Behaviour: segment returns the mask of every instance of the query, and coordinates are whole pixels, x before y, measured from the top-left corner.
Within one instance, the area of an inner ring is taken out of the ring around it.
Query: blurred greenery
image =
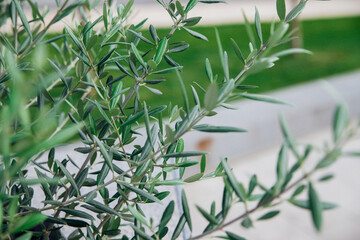
[[[258,85],[260,87],[250,92],[266,92],[280,88],[285,87],[344,72],[360,68],[360,17],[350,17],[344,18],[313,20],[302,21],[302,31],[304,48],[313,52],[313,55],[300,54],[296,56],[289,56],[281,58],[274,67],[266,71],[250,76],[245,80],[244,84]],[[208,86],[208,82],[204,68],[205,57],[210,59],[214,73],[219,73],[220,78],[222,72],[219,60],[214,27],[197,27],[193,30],[200,32],[209,38],[208,42],[197,39],[191,36],[184,30],[175,33],[171,41],[183,40],[190,44],[189,51],[178,53],[169,54],[174,60],[184,66],[182,74],[186,86],[194,85],[194,81],[204,87]],[[222,42],[224,50],[228,52],[231,76],[234,77],[244,67],[239,59],[238,61],[232,48],[230,38],[234,38],[246,56],[249,50],[248,43],[249,42],[244,25],[235,24],[237,25],[230,25],[216,26],[222,37]],[[182,104],[181,92],[179,84],[175,74],[173,74],[173,78],[169,79],[165,82],[155,86],[157,88],[161,90],[164,94],[160,96],[155,95],[146,90],[142,96],[148,100],[153,106],[163,102],[172,101],[173,104]],[[264,37],[268,35],[270,24],[263,24]],[[164,36],[168,33],[168,29],[159,29],[158,34],[160,38]],[[279,50],[287,47],[279,47]]]

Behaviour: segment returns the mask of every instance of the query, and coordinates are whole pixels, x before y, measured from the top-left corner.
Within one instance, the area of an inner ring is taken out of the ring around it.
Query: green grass
[[[293,85],[336,74],[360,68],[360,17],[303,21],[302,25],[303,43],[305,48],[313,52],[313,55],[299,55],[295,57],[290,56],[280,59],[273,68],[261,73],[249,76],[245,81],[246,84],[257,85],[260,87],[251,92],[266,92],[288,86]],[[194,85],[194,81],[205,87],[208,83],[204,69],[204,62],[207,56],[210,59],[214,72],[219,74],[220,78],[222,72],[218,56],[218,50],[215,37],[214,27],[198,27],[193,29],[200,32],[208,37],[209,41],[207,42],[196,39],[189,35],[184,30],[176,32],[171,42],[183,40],[189,43],[190,47],[187,51],[170,55],[174,60],[184,66],[182,75],[186,86]],[[242,69],[242,64],[236,57],[231,47],[230,38],[234,38],[245,53],[248,51],[248,40],[245,29],[243,25],[225,25],[217,27],[220,33],[224,49],[229,53],[230,72],[233,77]],[[154,87],[158,87],[164,94],[160,96],[150,94],[148,90],[143,91],[143,99],[149,100],[149,105],[157,105],[171,101],[174,104],[182,104],[182,100],[181,93],[178,81],[175,75],[167,76],[167,81]],[[168,29],[159,29],[157,34],[161,37],[168,33]],[[270,26],[269,24],[263,24],[264,35],[267,36]]]

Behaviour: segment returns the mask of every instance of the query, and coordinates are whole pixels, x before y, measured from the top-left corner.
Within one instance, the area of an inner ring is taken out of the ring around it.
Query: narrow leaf
[[[241,201],[244,201],[245,199],[245,197],[242,192],[240,188],[240,184],[239,183],[236,179],[231,170],[225,158],[222,158],[221,161],[223,167],[225,171],[227,177],[231,186]]]

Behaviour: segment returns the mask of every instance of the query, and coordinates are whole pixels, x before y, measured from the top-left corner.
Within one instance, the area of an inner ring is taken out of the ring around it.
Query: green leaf
[[[169,186],[184,185],[185,183],[184,181],[180,180],[166,180],[164,181],[159,181],[155,182],[155,186]]]
[[[110,126],[113,126],[111,121],[110,119],[105,112],[102,107],[99,103],[99,102],[95,100],[94,102],[97,107],[97,108],[104,119]]]
[[[176,66],[178,67],[173,67],[160,70],[153,72],[151,73],[154,74],[165,74],[170,73],[175,71],[180,70],[184,67],[181,66]]]
[[[125,184],[123,183],[122,185],[134,192],[145,198],[157,203],[162,204],[162,203],[158,198],[143,190],[135,187],[131,185],[127,184]]]
[[[28,34],[30,38],[31,40],[32,38],[32,33],[30,28],[29,23],[23,10],[23,9],[19,3],[18,0],[13,0],[13,2],[14,2],[19,15],[22,22],[25,30]]]
[[[92,206],[101,211],[108,213],[112,215],[117,215],[115,216],[121,217],[121,215],[115,210],[101,203],[94,200],[90,200],[86,201],[86,203]]]
[[[292,54],[302,53],[307,54],[312,54],[312,52],[308,50],[300,48],[292,48],[290,49],[284,50],[276,53],[271,56],[276,57],[281,57],[286,56]]]
[[[130,226],[134,229],[134,230],[136,233],[137,234],[142,238],[140,239],[153,240],[153,238],[152,238],[139,228],[133,225]]]
[[[206,154],[207,154],[207,152],[199,151],[187,151],[185,152],[178,152],[174,153],[166,154],[161,157],[166,158],[172,158],[185,157],[200,156]]]
[[[181,16],[184,17],[185,15],[184,9],[181,3],[177,0],[176,3],[176,8]]]
[[[202,17],[190,17],[192,18],[188,18],[182,21],[182,23],[185,23],[185,26],[193,26],[200,22],[200,21]]]
[[[214,109],[217,105],[218,99],[218,88],[216,84],[217,83],[211,83],[207,89],[205,94],[204,101],[204,105],[206,110],[210,111]]]
[[[203,177],[203,173],[198,173],[185,179],[184,182],[189,183],[195,182],[199,180]]]
[[[298,160],[301,158],[296,148],[296,146],[294,138],[291,132],[284,115],[282,114],[280,114],[280,125],[282,132],[283,135],[286,141],[286,142],[292,151],[295,155]]]
[[[129,205],[127,206],[132,215],[140,222],[147,226],[149,226],[146,220],[142,214],[136,209]]]
[[[253,100],[258,101],[266,102],[276,104],[290,105],[291,107],[291,104],[285,102],[268,96],[256,94],[243,93],[239,93],[239,95],[245,98]]]
[[[125,18],[131,9],[133,5],[135,0],[129,0],[125,6],[121,14],[121,18]]]
[[[249,216],[246,216],[242,222],[241,221],[241,225],[245,228],[248,228],[246,229],[253,227],[253,225],[252,221]]]
[[[266,220],[270,219],[274,217],[280,213],[280,211],[276,210],[274,211],[272,211],[265,214],[256,220],[258,220],[258,221],[262,220]]]
[[[227,231],[224,232],[227,234],[227,235],[229,239],[230,240],[246,240],[246,239],[234,233]]]
[[[156,64],[160,64],[161,60],[162,60],[165,53],[167,49],[168,44],[168,40],[165,36],[160,42],[158,47],[157,50],[157,51],[154,57],[154,60]]]
[[[187,13],[194,7],[195,7],[198,2],[198,0],[189,0],[189,1],[185,9],[185,13]]]
[[[26,233],[21,236],[16,238],[18,240],[31,240],[33,233],[31,232],[27,232],[29,233]]]
[[[100,151],[103,156],[105,161],[111,170],[114,171],[112,163],[112,158],[111,160],[110,156],[107,151],[103,143],[95,136],[92,137],[95,139],[95,140],[97,144],[100,149]]]
[[[180,85],[182,94],[184,100],[184,104],[185,110],[188,114],[189,112],[189,102],[187,94],[185,87],[184,82],[178,70],[177,72],[176,71],[177,75]]]
[[[36,213],[24,216],[17,220],[15,225],[14,228],[10,229],[10,233],[13,234],[23,232],[43,222],[47,219],[47,216],[40,213]]]
[[[12,53],[16,54],[15,48],[14,48],[6,36],[1,32],[0,31],[0,36],[4,43],[6,48],[12,52]]]
[[[322,181],[327,181],[333,178],[335,176],[332,174],[328,174],[324,176],[319,179],[319,181],[324,182]]]
[[[287,146],[288,145],[284,144],[281,149],[278,156],[277,167],[277,179],[280,180],[285,180],[286,176],[287,176],[288,164],[288,151]]]
[[[298,207],[305,209],[310,209],[310,204],[309,200],[290,199],[289,199],[288,201],[292,204]],[[338,207],[339,206],[333,203],[327,202],[321,202],[320,205],[321,203],[322,210],[330,210],[334,209]]]
[[[83,47],[79,40],[78,39],[74,34],[72,30],[67,26],[65,24],[65,28],[69,35],[72,40],[78,48],[80,50],[81,50],[85,55],[86,51]]]
[[[308,189],[309,205],[311,212],[312,218],[314,225],[318,232],[319,230],[320,232],[322,225],[322,211],[323,209],[316,192],[311,183],[310,182]]]
[[[301,0],[288,14],[285,19],[285,22],[289,22],[296,18],[302,11],[305,7],[307,2],[307,0]]]
[[[205,64],[205,68],[207,76],[211,83],[212,81],[213,83],[213,74],[211,64],[208,58],[206,58]]]
[[[261,44],[263,43],[262,29],[261,26],[260,18],[259,13],[257,8],[255,6],[255,22],[256,32]]]
[[[184,189],[182,189],[181,200],[182,206],[184,213],[183,213],[187,223],[188,223],[188,225],[191,231],[192,229],[192,224],[190,212],[188,203],[186,195]]]
[[[173,215],[175,206],[174,200],[172,200],[168,205],[164,211],[160,221],[159,227],[159,231],[161,231],[168,223],[171,219]]]
[[[319,168],[324,168],[329,166],[336,162],[336,161],[341,155],[341,150],[337,149],[335,149],[322,158],[316,166],[316,168],[321,169]]]
[[[239,182],[236,179],[227,162],[225,158],[221,158],[221,162],[223,167],[225,171],[225,173],[227,177],[232,188],[241,201],[245,201],[246,198],[245,197],[243,194],[243,192],[241,191]]]
[[[219,32],[217,28],[215,28],[216,42],[217,40],[218,52],[220,61],[222,69],[225,69],[225,66],[224,53],[222,45],[220,36]]]
[[[185,27],[182,28],[189,33],[191,35],[196,38],[206,41],[208,41],[207,37],[203,35],[202,34],[192,30]]]
[[[216,216],[211,215],[205,211],[205,210],[200,207],[201,206],[196,205],[196,207],[198,210],[207,221],[209,221],[209,223],[216,225],[218,225],[219,224],[216,218],[214,217]]]
[[[343,103],[341,104],[339,104],[336,109],[333,120],[333,130],[334,142],[336,142],[340,139],[348,124],[349,120],[347,108],[345,104]]]
[[[178,239],[178,238],[180,235],[181,234],[186,222],[186,219],[183,213],[180,218],[178,224],[176,226],[171,239],[172,240]]]
[[[90,219],[88,220],[94,221],[95,219],[94,217],[87,213],[83,211],[67,208],[59,208],[59,210],[71,215],[74,216],[81,218]]]
[[[204,173],[206,168],[206,155],[203,155],[201,159],[200,169],[201,173]]]
[[[64,174],[70,183],[72,187],[76,190],[77,194],[80,195],[80,192],[76,183],[72,175],[71,174],[66,168],[60,161],[56,160],[55,162],[57,163],[58,167],[60,167],[61,170]]]
[[[278,14],[279,19],[283,21],[285,19],[286,11],[286,7],[285,0],[276,0],[277,16]]]
[[[98,23],[103,19],[103,16],[98,17],[93,23],[92,23],[88,25],[85,25],[84,29],[83,30],[83,34],[85,35]]]
[[[214,126],[207,124],[201,124],[193,127],[193,129],[197,130],[198,131],[204,132],[219,133],[240,132],[247,132],[246,130],[235,127],[223,126]]]
[[[305,185],[302,185],[298,186],[292,195],[291,198],[292,199],[304,191],[306,187]]]
[[[135,43],[131,43],[131,48],[136,58],[143,67],[146,68],[146,64],[143,59],[139,52],[134,44]]]
[[[245,65],[246,63],[242,53],[238,45],[234,39],[232,37],[231,39],[232,46],[234,50],[234,51],[237,56],[243,63]]]
[[[148,39],[142,35],[142,34],[130,29],[127,30],[132,33],[137,37],[144,41],[144,42],[148,43],[152,45],[153,45],[155,44]]]
[[[107,33],[108,30],[108,13],[106,1],[104,1],[103,6],[103,18],[104,26]]]
[[[152,25],[150,25],[149,28],[150,35],[151,35],[155,42],[157,44],[159,40],[159,38],[157,34],[157,32],[154,26]]]
[[[244,11],[243,10],[243,15],[245,26],[248,36],[249,37],[251,42],[254,47],[257,46],[254,33],[248,20],[246,16]]]
[[[0,198],[0,219],[3,219],[4,219],[4,214],[3,203]],[[3,221],[1,220],[0,223],[0,236],[2,233],[2,229]]]

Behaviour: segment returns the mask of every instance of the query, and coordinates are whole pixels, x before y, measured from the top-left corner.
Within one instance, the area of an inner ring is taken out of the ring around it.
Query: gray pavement
[[[224,4],[199,4],[190,12],[189,17],[198,16],[203,16],[200,25],[211,25],[237,23],[243,22],[242,11],[244,11],[251,22],[254,18],[254,12],[255,6],[259,9],[260,16],[263,21],[271,21],[277,18],[276,11],[275,0],[231,0]],[[310,1],[301,15],[300,18],[306,19],[313,18],[321,18],[347,16],[360,15],[360,1],[356,0],[333,0],[331,1]],[[146,27],[150,24],[160,27],[169,27],[172,22],[164,9],[154,0],[135,0],[135,2],[132,15],[129,20],[132,23],[140,22],[146,18],[148,18],[148,20],[143,27]],[[56,6],[55,1],[39,0],[43,4],[49,5],[52,10],[48,17],[50,19]],[[90,14],[93,21],[99,16],[102,11],[100,9]],[[57,23],[52,30],[56,31],[62,28],[62,23]],[[71,25],[74,23],[70,16],[64,21]],[[287,1],[288,7],[288,12],[291,8],[291,1]],[[127,1],[122,0],[117,3],[126,3]],[[186,3],[188,1],[182,1]]]

